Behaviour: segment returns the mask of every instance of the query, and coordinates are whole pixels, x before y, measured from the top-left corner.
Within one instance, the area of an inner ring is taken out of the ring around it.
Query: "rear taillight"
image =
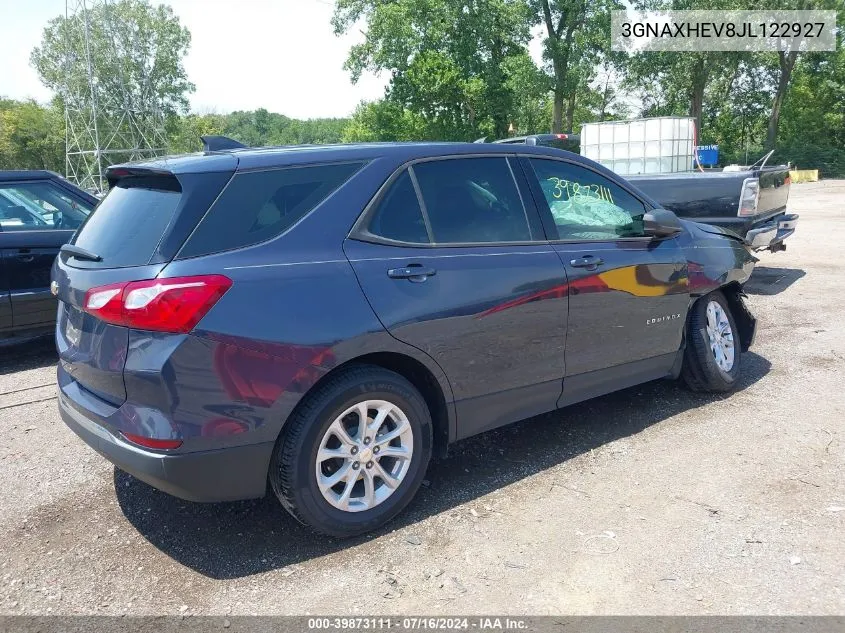
[[[555,134],[556,138],[563,140],[564,140],[568,139],[568,135],[563,133],[557,133],[559,134]]]
[[[746,178],[743,183],[740,195],[740,200],[738,210],[738,216],[751,216],[757,213],[759,194],[759,182],[758,178]]]
[[[106,322],[137,329],[179,333],[188,333],[196,325],[231,286],[233,281],[223,275],[205,275],[125,282],[92,288],[85,295],[84,310]]]
[[[125,438],[135,444],[148,448],[159,450],[169,450],[178,448],[183,444],[182,440],[170,440],[149,438],[125,432],[122,432]]]

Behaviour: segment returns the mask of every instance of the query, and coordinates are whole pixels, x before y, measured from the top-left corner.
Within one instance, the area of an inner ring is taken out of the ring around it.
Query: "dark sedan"
[[[545,147],[493,144],[421,143],[238,149],[229,142],[219,151],[110,168],[110,192],[55,261],[53,277],[61,304],[57,326],[59,409],[65,422],[89,445],[124,470],[168,493],[200,502],[262,497],[269,485],[284,507],[302,522],[330,535],[347,536],[377,528],[400,512],[417,492],[432,454],[467,436],[645,381],[682,378],[692,390],[729,391],[739,382],[743,353],[752,343],[756,322],[743,303],[741,288],[755,263],[742,239],[714,227],[679,220],[611,171],[574,154]]]
[[[50,270],[60,247],[67,242],[97,203],[97,199],[76,187],[55,173],[46,171],[0,171],[0,345],[18,342],[31,337],[52,333],[56,318],[57,302],[50,292]]]

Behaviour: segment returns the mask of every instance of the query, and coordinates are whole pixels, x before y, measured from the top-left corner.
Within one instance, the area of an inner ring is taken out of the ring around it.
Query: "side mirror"
[[[657,208],[648,212],[643,215],[643,225],[644,235],[656,238],[662,238],[672,236],[682,231],[682,226],[677,216],[671,211],[661,208]]]

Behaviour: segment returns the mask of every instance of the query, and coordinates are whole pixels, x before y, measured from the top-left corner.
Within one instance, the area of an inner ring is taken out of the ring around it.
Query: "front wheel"
[[[421,484],[431,455],[432,439],[432,422],[426,403],[417,390],[402,376],[379,367],[362,365],[344,370],[309,396],[288,421],[278,442],[271,465],[270,480],[273,490],[284,506],[295,518],[318,531],[333,536],[348,537],[364,533],[379,527],[397,515],[411,500]]]
[[[736,387],[740,371],[741,359],[741,346],[735,321],[725,297],[720,291],[715,291],[697,300],[691,309],[687,334],[687,342],[682,370],[682,377],[687,386],[694,391],[725,392],[732,390]]]

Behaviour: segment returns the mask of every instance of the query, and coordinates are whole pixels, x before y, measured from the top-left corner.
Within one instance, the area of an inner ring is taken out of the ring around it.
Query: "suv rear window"
[[[279,235],[307,214],[358,171],[364,163],[358,162],[297,167],[240,173],[235,176],[199,224],[179,253],[180,258],[191,257],[239,248],[263,242]]]
[[[96,253],[110,267],[121,267],[143,265],[149,262],[168,226],[172,222],[182,194],[178,182],[173,178],[124,178],[115,185],[82,226],[74,242],[78,246]]]

